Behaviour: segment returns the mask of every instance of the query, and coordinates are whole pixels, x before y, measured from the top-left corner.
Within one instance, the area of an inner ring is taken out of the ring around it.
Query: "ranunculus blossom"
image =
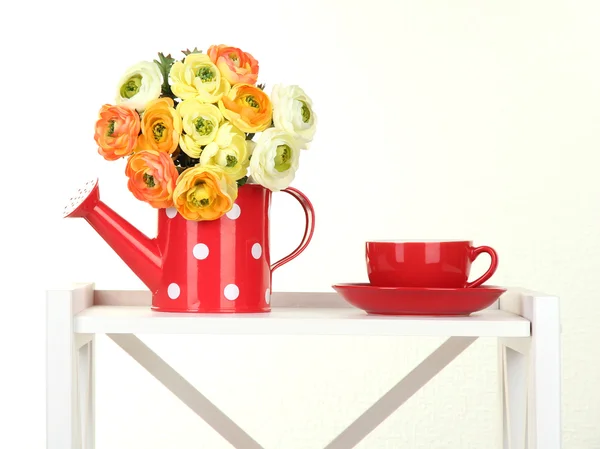
[[[249,157],[248,144],[243,133],[232,125],[226,122],[220,128],[214,141],[209,144],[204,148],[200,157],[200,164],[205,165],[218,165],[230,176],[235,180],[243,178],[246,174],[249,162]]]
[[[248,84],[256,84],[258,76],[259,65],[255,58],[249,53],[244,52],[238,48],[227,46],[222,44],[218,46],[214,45],[209,48],[207,53],[213,63],[217,66],[221,73],[229,82],[232,85],[243,83]]]
[[[98,151],[106,160],[113,161],[132,153],[136,145],[140,129],[140,119],[138,113],[134,110],[126,106],[105,104],[101,109],[95,127],[95,133],[94,138],[98,146]]]
[[[235,180],[226,174],[221,167],[214,165],[198,165],[187,169],[180,175],[177,181],[173,197],[174,205],[180,215],[186,219],[196,221],[215,220],[226,214],[233,206],[238,194],[237,184]]]
[[[247,84],[236,84],[219,102],[219,107],[224,117],[230,121],[235,126],[245,133],[254,133],[262,131],[268,128],[272,122],[272,105],[270,99],[262,90],[255,86]]]
[[[182,150],[189,156],[196,159],[199,158],[203,147],[212,142],[215,138],[223,118],[222,114],[216,106],[212,104],[203,103],[199,98],[193,97],[179,103],[177,107],[177,111],[182,118],[184,132],[181,136],[179,144]]]
[[[150,149],[167,153],[172,154],[177,147],[182,130],[182,119],[174,108],[174,103],[172,99],[168,97],[163,97],[149,103],[142,117],[141,126],[141,130],[142,134],[138,137],[137,149],[142,150],[146,150]]]
[[[125,172],[128,178],[128,187],[132,194],[138,199],[146,202],[155,208],[165,208],[173,206],[173,194],[178,176],[178,172],[169,154],[165,152],[153,150],[144,150],[135,153],[130,157],[126,166]]]
[[[196,97],[204,103],[217,103],[223,95],[229,91],[230,87],[229,83],[221,74],[217,66],[213,63],[208,55],[199,53],[193,53],[186,56],[183,62],[177,60],[170,69],[169,82],[172,91],[175,95],[183,100]]]
[[[278,84],[273,87],[271,95],[271,99],[273,104],[273,122],[275,127],[283,130],[289,133],[307,149],[315,134],[317,123],[317,117],[312,106],[312,101],[300,87],[295,85],[290,86],[286,86]]]
[[[142,113],[148,104],[159,97],[161,93],[163,81],[163,77],[159,67],[155,62],[142,61],[130,67],[122,77],[118,84],[118,90],[115,103],[129,106]]]
[[[288,187],[293,180],[299,165],[299,160],[300,150],[298,142],[288,133],[282,130],[274,128],[269,128],[261,134],[252,153],[250,161],[250,173],[252,180],[260,184],[271,191],[278,191]]]

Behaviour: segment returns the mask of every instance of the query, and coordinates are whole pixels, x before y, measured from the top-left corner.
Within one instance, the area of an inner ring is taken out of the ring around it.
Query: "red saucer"
[[[492,304],[504,293],[506,289],[494,286],[483,286],[471,288],[430,288],[384,287],[373,286],[367,283],[345,283],[332,286],[348,303],[371,314],[402,315],[464,316],[486,308]]]

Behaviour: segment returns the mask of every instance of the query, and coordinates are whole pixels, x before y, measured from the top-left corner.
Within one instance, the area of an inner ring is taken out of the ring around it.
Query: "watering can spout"
[[[156,291],[160,284],[162,268],[162,258],[156,241],[149,238],[119,215],[99,199],[98,179],[87,182],[83,188],[79,189],[77,195],[71,198],[64,210],[63,217],[68,218],[80,217],[85,219],[123,260],[152,292]]]

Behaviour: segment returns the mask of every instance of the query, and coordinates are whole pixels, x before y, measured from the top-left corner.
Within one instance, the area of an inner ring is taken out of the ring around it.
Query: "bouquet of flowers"
[[[184,51],[180,61],[159,52],[157,60],[139,62],[128,69],[118,84],[115,103],[102,106],[95,127],[95,137],[99,154],[109,161],[127,158],[125,173],[128,179],[128,188],[136,198],[156,208],[174,207],[185,219],[198,221],[218,219],[232,208],[240,187],[247,183],[257,183],[274,192],[289,187],[298,169],[300,153],[309,147],[315,133],[317,121],[311,100],[299,86],[274,85],[269,97],[264,91],[265,85],[257,84],[259,64],[252,55],[234,47],[213,44],[205,54],[197,49]]]

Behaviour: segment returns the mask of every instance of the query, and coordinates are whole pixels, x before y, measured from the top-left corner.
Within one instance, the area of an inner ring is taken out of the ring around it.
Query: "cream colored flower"
[[[163,81],[163,77],[157,64],[153,62],[143,61],[130,67],[122,77],[118,84],[118,90],[116,98],[116,103],[126,105],[137,110],[139,112],[143,112],[147,104],[160,97]]]
[[[249,148],[245,138],[245,134],[228,122],[225,122],[219,129],[215,140],[204,148],[200,157],[200,165],[215,165],[219,166],[230,176],[236,180],[240,179],[246,176],[249,163]]]
[[[192,53],[187,56],[183,62],[177,61],[171,66],[169,77],[169,82],[172,91],[175,95],[183,100],[196,97],[204,103],[217,103],[221,98],[225,94],[229,91],[230,85],[226,79],[222,77],[220,72],[216,65],[211,61],[208,55],[197,53]]]
[[[192,158],[199,158],[202,151],[202,147],[212,142],[217,135],[218,130],[223,118],[222,114],[215,105],[203,103],[199,98],[195,97],[183,101],[177,105],[177,111],[182,118],[184,131],[179,140],[180,147],[186,154]]]
[[[293,138],[291,134],[276,128],[269,128],[261,134],[253,151],[250,163],[250,173],[252,180],[273,191],[278,191],[288,187],[293,180],[299,165],[300,146],[297,140]]]
[[[299,141],[303,148],[308,148],[309,144],[313,139],[316,130],[317,122],[317,117],[312,107],[312,101],[300,87],[295,85],[289,86],[285,86],[278,84],[273,87],[271,95],[271,99],[273,106],[273,118],[274,126],[283,130],[291,134],[295,139]]]

